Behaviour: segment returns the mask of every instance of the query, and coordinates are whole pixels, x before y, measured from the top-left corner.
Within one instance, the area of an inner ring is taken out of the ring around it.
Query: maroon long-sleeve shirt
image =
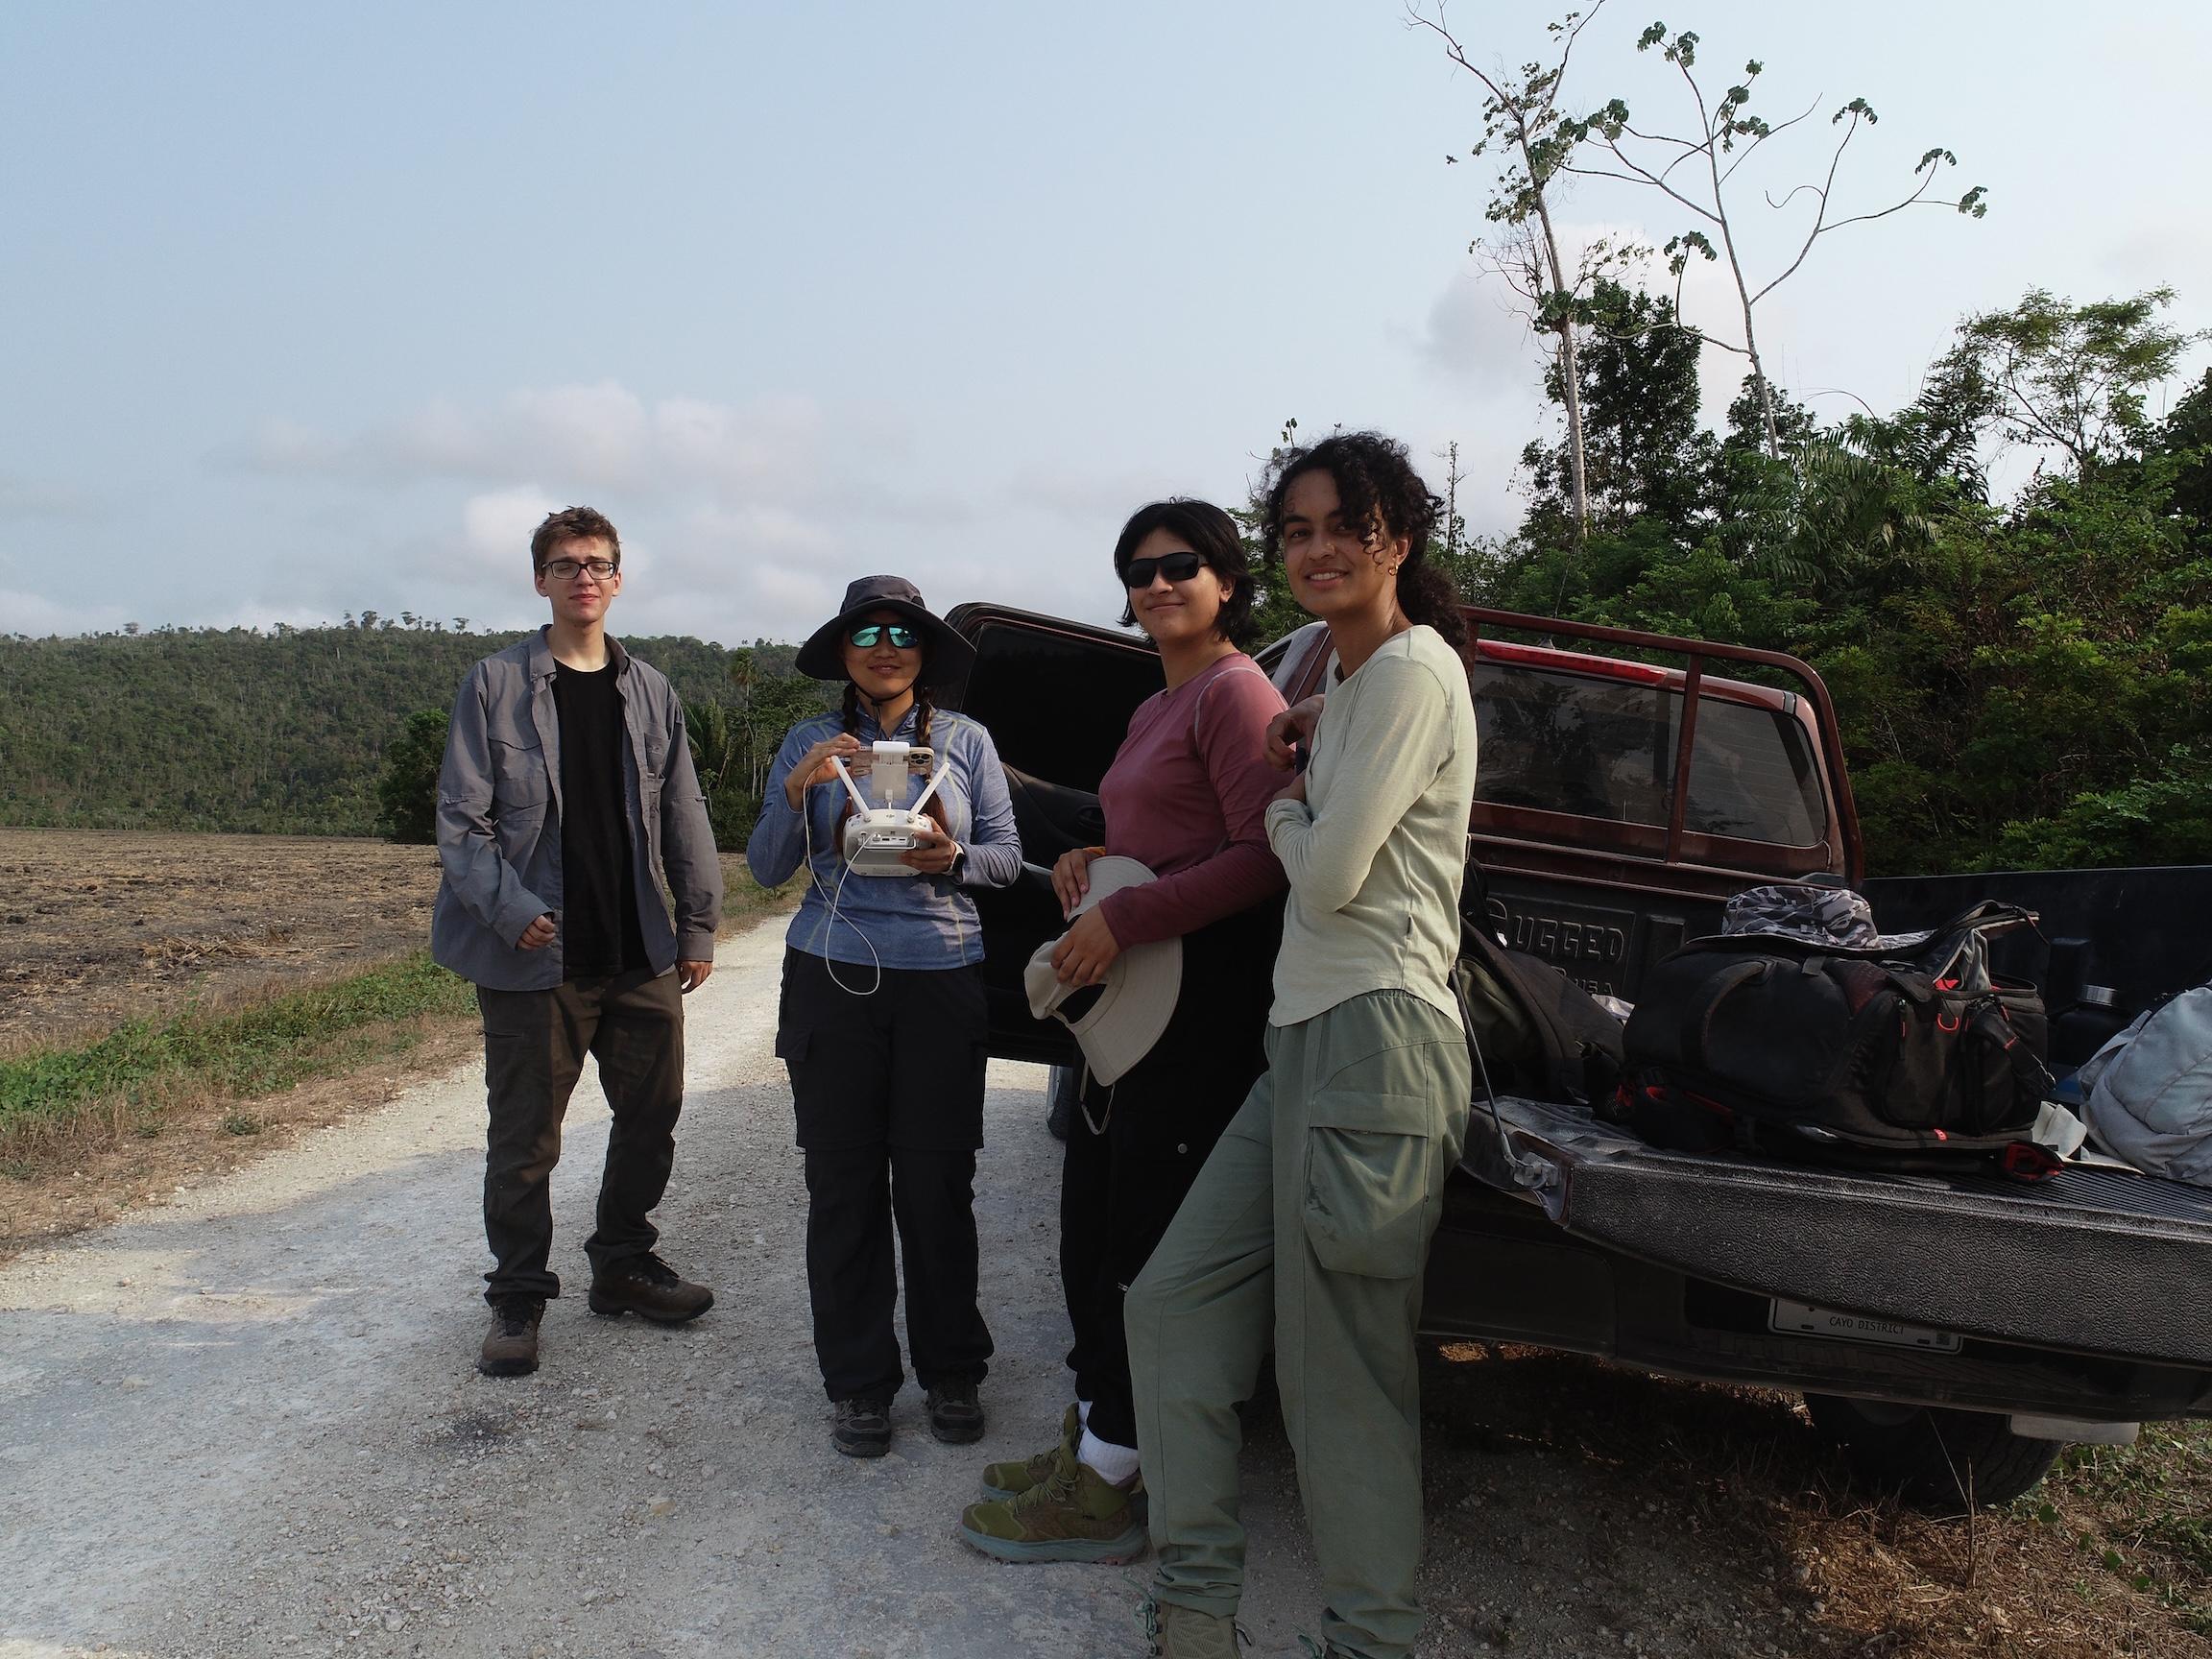
[[[1285,888],[1286,877],[1268,844],[1263,816],[1268,803],[1286,781],[1265,759],[1263,742],[1266,724],[1285,708],[1284,699],[1249,657],[1235,652],[1172,690],[1157,694],[1139,707],[1100,789],[1108,853],[1135,858],[1153,870],[1159,880],[1112,895],[1099,908],[1121,948],[1185,934],[1259,902]]]

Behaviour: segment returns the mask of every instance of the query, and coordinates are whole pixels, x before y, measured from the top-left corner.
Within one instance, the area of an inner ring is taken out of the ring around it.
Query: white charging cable
[[[863,997],[874,995],[882,985],[883,969],[879,953],[864,930],[855,923],[839,915],[843,888],[850,876],[850,864],[843,866],[834,892],[826,889],[812,864],[811,842],[811,787],[803,795],[801,810],[805,865],[813,890],[824,897],[828,907],[815,935],[816,953],[822,957],[831,982],[851,996]],[[830,929],[841,922],[869,949],[874,966],[875,983],[865,990],[857,990],[844,982],[836,973],[837,963],[826,948]]]

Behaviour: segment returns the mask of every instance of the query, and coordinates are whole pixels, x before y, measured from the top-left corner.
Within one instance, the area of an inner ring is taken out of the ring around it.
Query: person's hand
[[[949,874],[960,853],[959,845],[940,828],[916,830],[914,848],[900,855],[900,861],[921,874],[935,876]]]
[[[1267,726],[1264,738],[1264,751],[1269,763],[1280,771],[1291,771],[1295,764],[1295,745],[1310,744],[1313,731],[1323,709],[1326,696],[1314,695],[1278,713]]]
[[[795,810],[802,810],[805,791],[817,784],[835,781],[836,774],[830,762],[833,757],[846,757],[850,770],[852,758],[862,751],[863,747],[858,738],[849,733],[839,733],[810,747],[786,777],[783,787],[787,804]],[[860,769],[854,776],[860,776],[867,769]]]
[[[1077,917],[1053,951],[1051,961],[1060,981],[1078,987],[1100,984],[1122,949],[1097,906]]]
[[[688,994],[697,989],[709,978],[714,969],[711,961],[695,959],[679,959],[676,969],[681,994]]]
[[[1061,905],[1064,917],[1070,916],[1089,889],[1088,868],[1091,862],[1104,854],[1100,847],[1087,847],[1073,850],[1061,855],[1049,872],[1052,889]]]
[[[546,913],[537,918],[526,926],[516,942],[517,948],[525,951],[541,949],[553,943],[559,932],[552,914]]]
[[[1277,801],[1292,801],[1304,805],[1307,801],[1307,781],[1305,773],[1298,773],[1293,775],[1288,783],[1272,798]]]

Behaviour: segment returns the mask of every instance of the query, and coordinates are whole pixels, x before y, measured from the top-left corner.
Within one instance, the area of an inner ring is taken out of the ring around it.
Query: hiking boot
[[[1063,1447],[1047,1479],[1010,1500],[971,1504],[964,1510],[958,1530],[963,1541],[980,1552],[1007,1562],[1071,1561],[1119,1565],[1142,1554],[1146,1547],[1146,1529],[1131,1509],[1129,1493],[1106,1480]]]
[[[966,1444],[980,1440],[985,1431],[985,1414],[977,1400],[977,1382],[973,1380],[948,1380],[932,1385],[927,1392],[927,1410],[932,1436],[942,1444]]]
[[[1239,1646],[1249,1646],[1251,1638],[1231,1617],[1211,1614],[1147,1597],[1141,1615],[1148,1641],[1147,1659],[1238,1659]]]
[[[493,1377],[511,1377],[531,1374],[539,1368],[539,1333],[544,1307],[543,1298],[521,1294],[507,1294],[492,1298],[493,1321],[482,1344],[476,1366],[482,1374]]]
[[[1007,1502],[1049,1478],[1063,1453],[1072,1454],[1080,1436],[1082,1426],[1079,1406],[1070,1404],[1064,1418],[1062,1437],[1055,1447],[1022,1459],[989,1463],[983,1471],[981,1488],[985,1501]]]
[[[854,1397],[835,1402],[832,1439],[835,1449],[845,1455],[858,1457],[880,1457],[887,1452],[891,1438],[891,1426],[888,1414],[888,1401],[878,1397]]]
[[[653,1252],[616,1260],[595,1273],[587,1300],[592,1312],[611,1317],[633,1311],[649,1320],[663,1324],[682,1324],[707,1311],[713,1305],[713,1294],[708,1286],[684,1281]]]
[[[1049,1479],[1063,1451],[1072,1455],[1078,1446],[1082,1431],[1080,1407],[1070,1404],[1064,1418],[1062,1439],[1054,1448],[1036,1454],[1025,1459],[995,1462],[986,1466],[982,1478],[981,1493],[986,1501],[1008,1501]],[[1147,1521],[1148,1496],[1141,1474],[1127,1492],[1132,1511],[1140,1526]]]

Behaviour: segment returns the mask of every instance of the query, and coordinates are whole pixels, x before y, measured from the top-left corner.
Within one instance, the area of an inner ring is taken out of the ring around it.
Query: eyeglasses
[[[1164,574],[1170,583],[1181,583],[1194,579],[1206,564],[1202,556],[1194,552],[1178,552],[1163,556],[1133,559],[1123,569],[1122,576],[1128,589],[1137,589],[1150,587],[1157,574]]]
[[[872,649],[887,635],[892,647],[902,650],[914,648],[919,643],[919,634],[914,628],[897,624],[869,623],[853,628],[846,637],[853,646],[862,649]]]
[[[612,561],[601,558],[580,561],[568,558],[558,558],[547,561],[541,567],[542,574],[559,581],[571,581],[583,572],[588,572],[594,580],[605,582],[618,574],[618,565]]]

